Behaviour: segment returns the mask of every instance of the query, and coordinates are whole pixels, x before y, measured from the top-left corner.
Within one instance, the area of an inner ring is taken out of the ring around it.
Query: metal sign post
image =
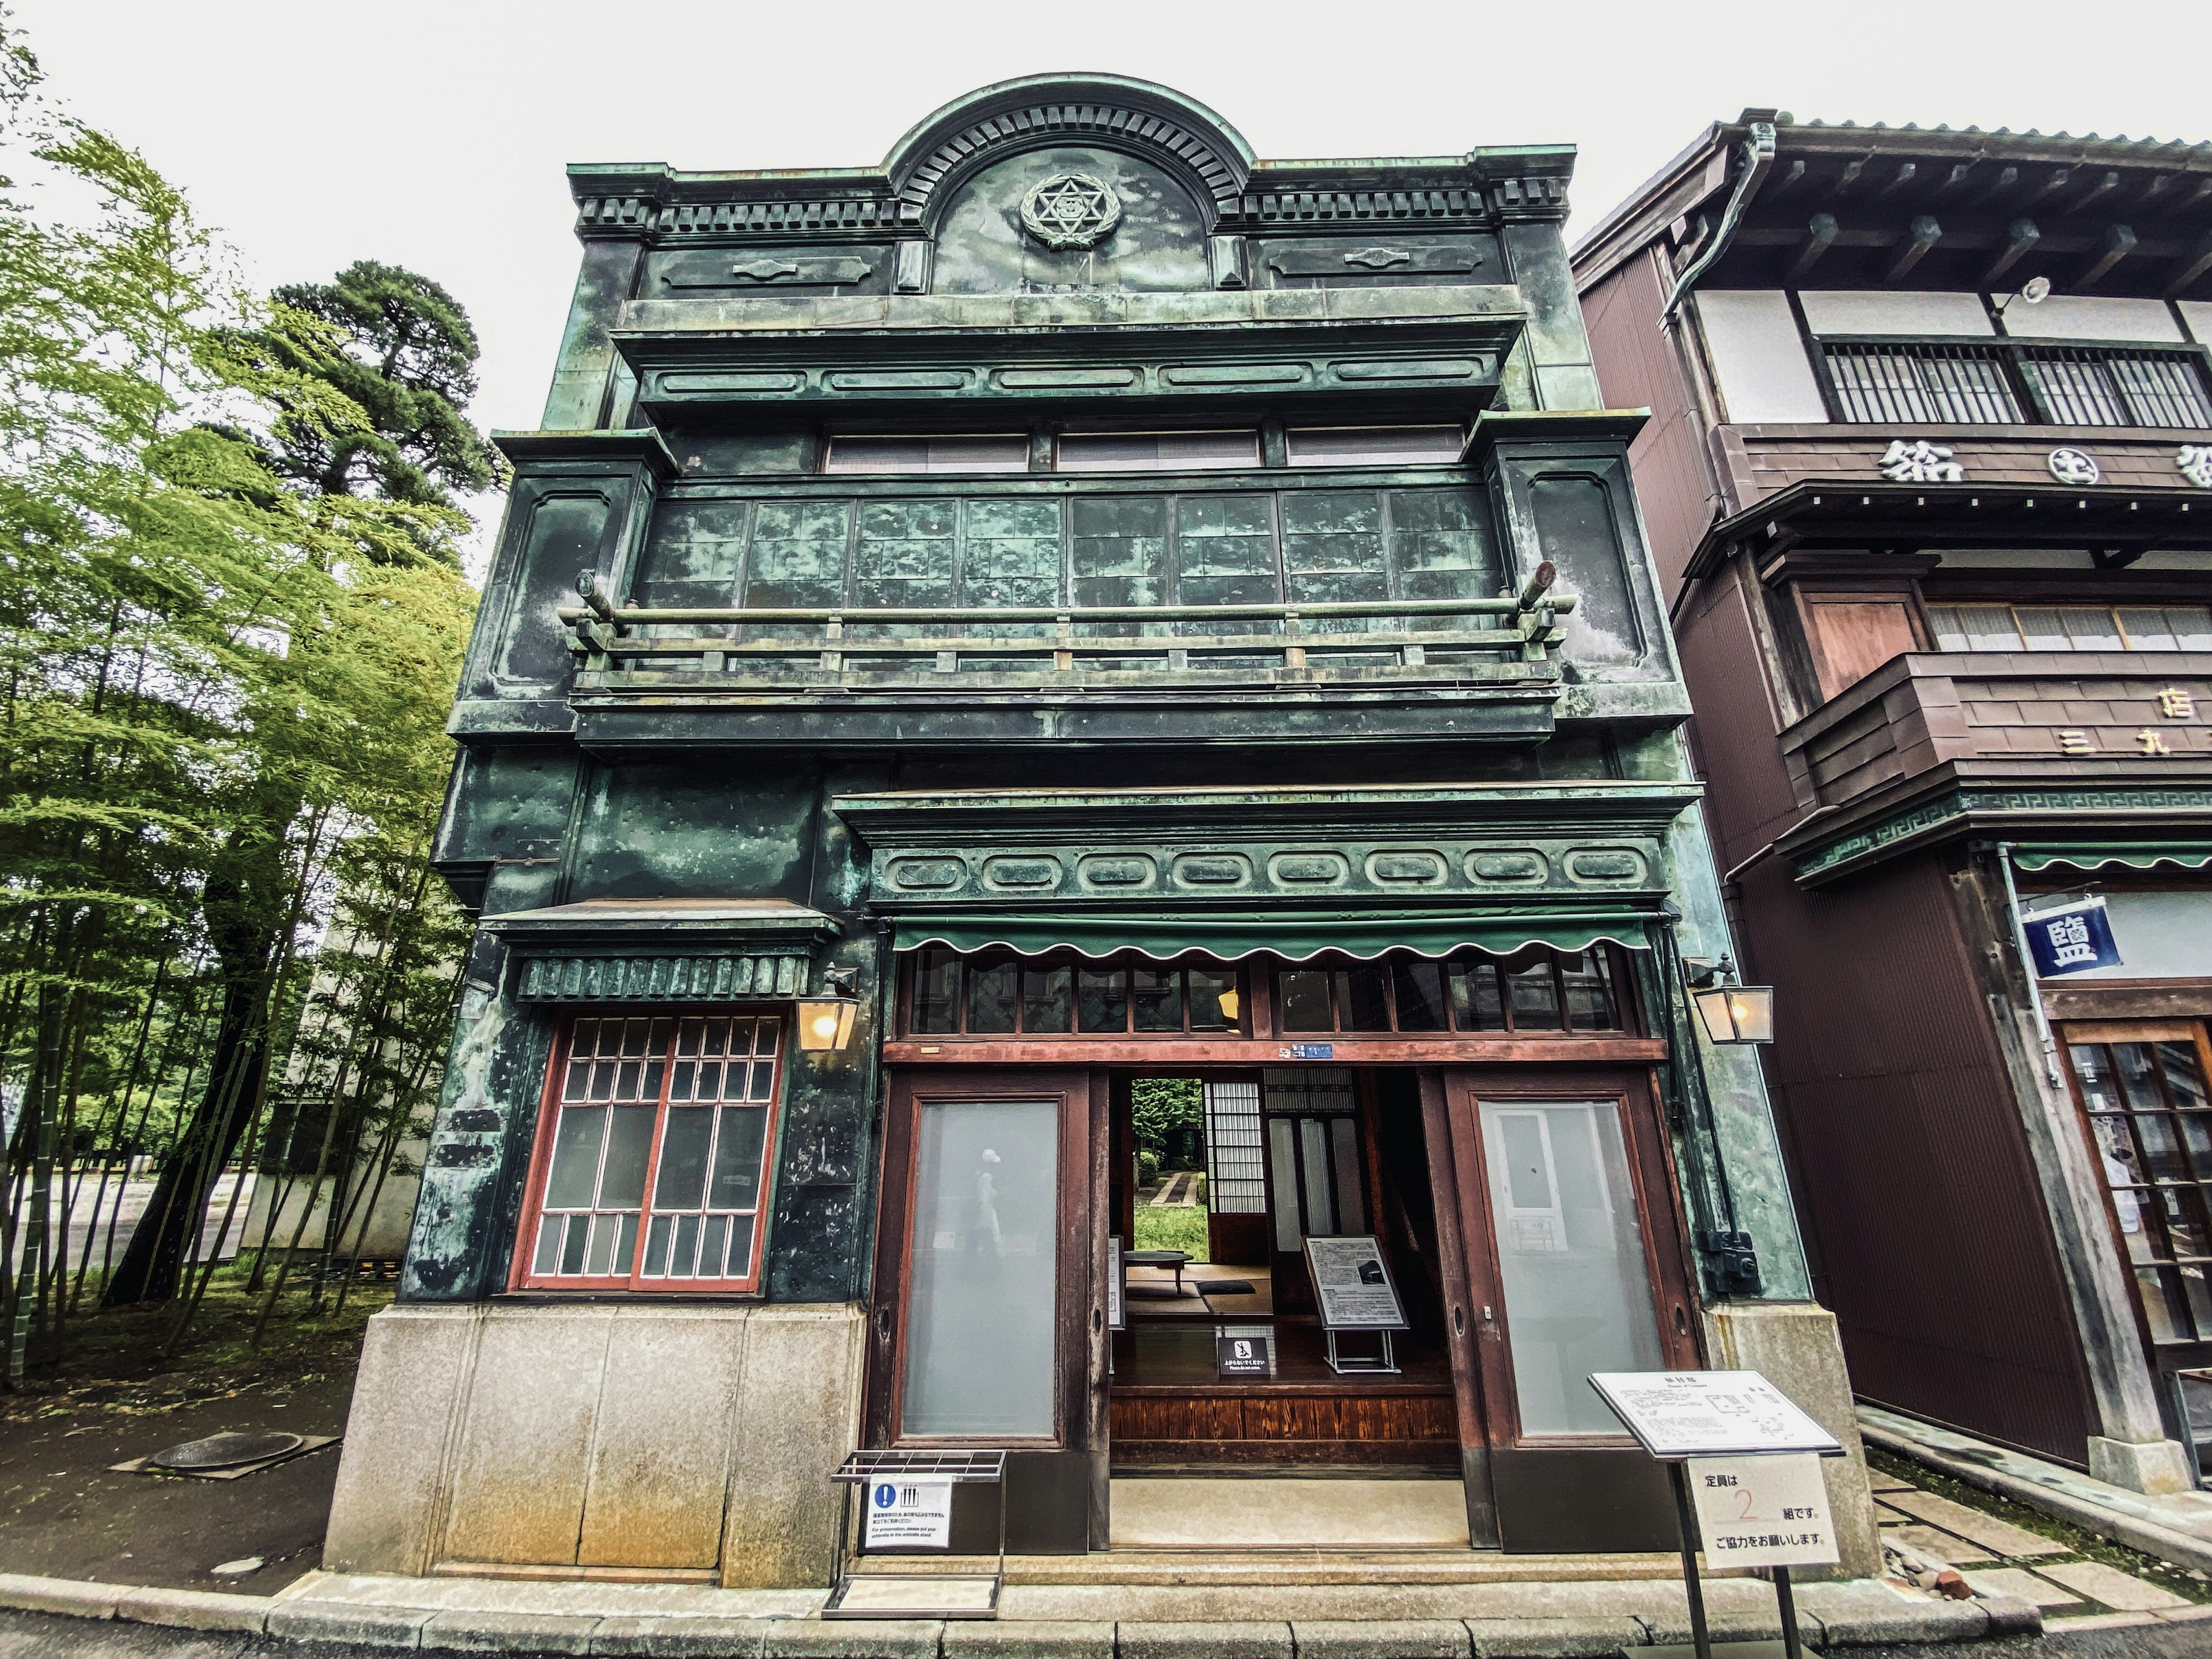
[[[1845,1454],[1841,1444],[1759,1373],[1740,1372],[1593,1373],[1588,1381],[1649,1454],[1667,1465],[1676,1507],[1686,1592],[1696,1659],[1714,1659],[1697,1560],[1701,1540],[1711,1565],[1764,1567],[1773,1574],[1785,1659],[1803,1659],[1789,1567],[1839,1559],[1818,1460]],[[1729,1644],[1728,1649],[1742,1654],[1768,1644]]]
[[[854,1574],[840,1560],[836,1584],[821,1612],[822,1619],[994,1619],[1003,1577],[1006,1536],[1006,1472],[1007,1454],[1004,1449],[859,1449],[849,1455],[831,1478],[846,1489],[839,1538],[841,1553],[851,1528],[851,1495],[856,1488],[862,1493],[864,1511],[856,1553],[870,1553],[869,1508],[879,1486],[889,1495],[886,1510],[896,1510],[907,1486],[995,1485],[999,1489],[996,1570],[988,1576]],[[927,1516],[917,1525],[902,1516],[896,1543],[878,1547],[901,1553],[950,1547],[950,1503],[939,1528],[944,1542],[929,1536]]]

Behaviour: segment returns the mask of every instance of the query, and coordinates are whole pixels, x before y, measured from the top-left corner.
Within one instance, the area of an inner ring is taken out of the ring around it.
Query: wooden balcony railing
[[[1547,562],[1518,594],[1468,599],[1176,606],[842,608],[617,608],[595,572],[579,578],[584,605],[558,609],[579,659],[579,689],[613,690],[678,679],[688,688],[744,692],[822,687],[915,688],[1064,686],[1134,690],[1235,680],[1497,682],[1500,687],[1556,682],[1561,616],[1575,607],[1574,597],[1552,592],[1553,568]]]

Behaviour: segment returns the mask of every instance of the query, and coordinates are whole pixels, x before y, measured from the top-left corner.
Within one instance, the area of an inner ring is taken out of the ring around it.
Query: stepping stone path
[[[1883,1540],[1932,1566],[1939,1563],[1960,1569],[1967,1585],[1977,1595],[2010,1597],[2034,1603],[2056,1618],[2049,1627],[2119,1622],[2162,1622],[2167,1620],[2212,1616],[2212,1606],[2198,1606],[2183,1596],[2104,1562],[2080,1559],[2068,1546],[1959,1502],[1921,1489],[1898,1477],[1869,1471]]]

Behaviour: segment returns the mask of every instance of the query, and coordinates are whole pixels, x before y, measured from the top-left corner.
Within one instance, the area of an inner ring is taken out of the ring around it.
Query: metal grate
[[[1959,423],[2017,424],[2027,419],[2005,370],[2002,348],[1971,344],[1890,345],[1829,343],[1823,349],[1844,420],[1875,424]]]
[[[999,1482],[1004,1479],[1007,1454],[1004,1449],[865,1449],[851,1451],[832,1477],[833,1482],[863,1485],[881,1475],[983,1483]]]
[[[1906,425],[1928,423],[2025,424],[2193,428],[2212,425],[2212,395],[2201,352],[2178,349],[2036,344],[2015,340],[1960,342],[1832,340],[1820,344],[1839,419],[1853,423]]]

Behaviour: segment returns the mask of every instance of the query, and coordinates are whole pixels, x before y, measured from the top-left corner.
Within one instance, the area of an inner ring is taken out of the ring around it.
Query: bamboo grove
[[[163,1304],[162,1351],[185,1342],[215,1273],[247,1276],[261,1320],[346,1295],[329,1264],[348,1261],[434,1105],[468,925],[428,864],[452,748],[443,732],[476,597],[459,571],[462,495],[499,483],[498,459],[460,412],[474,386],[475,338],[460,308],[433,282],[367,262],[326,284],[246,294],[181,195],[140,156],[57,108],[20,38],[0,53],[0,1106],[8,1155],[0,1230],[0,1329],[9,1387],[58,1358],[80,1325],[120,1304]]]

